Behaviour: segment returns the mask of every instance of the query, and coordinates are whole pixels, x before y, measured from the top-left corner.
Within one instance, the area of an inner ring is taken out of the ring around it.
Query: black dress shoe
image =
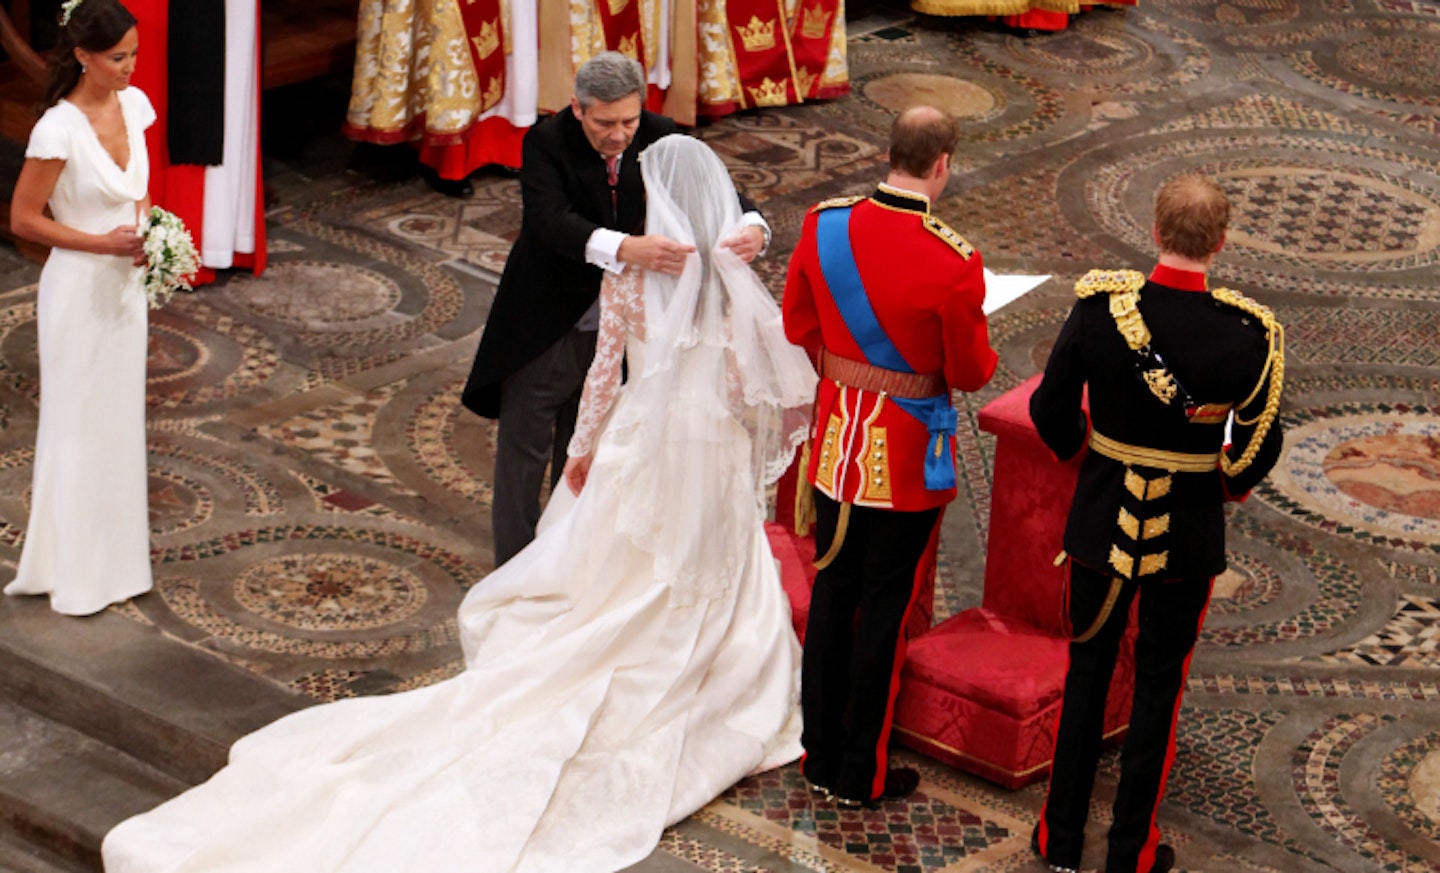
[[[848,798],[835,794],[835,801],[838,806],[849,809],[863,808],[876,809],[882,801],[901,799],[913,793],[919,785],[920,779],[918,772],[911,768],[894,768],[886,772],[883,794],[879,797],[863,800]]]
[[[473,186],[469,179],[451,180],[442,179],[437,176],[430,180],[432,189],[445,196],[460,199],[467,199],[473,197],[474,193]]]
[[[1161,844],[1157,845],[1154,861],[1148,873],[1168,873],[1173,867],[1176,859],[1174,849],[1167,844]]]
[[[807,777],[803,777],[806,785],[809,791],[820,799],[828,801],[834,801],[835,797],[832,790],[826,785],[820,782],[811,780]]]
[[[1067,867],[1050,863],[1041,850],[1039,839],[1039,834],[1040,826],[1038,822],[1031,834],[1030,846],[1035,855],[1045,862],[1048,870],[1052,873],[1078,873],[1077,868]]]
[[[473,186],[468,177],[457,180],[442,179],[434,169],[427,166],[421,166],[421,174],[432,189],[445,196],[461,199],[473,198],[474,192]]]

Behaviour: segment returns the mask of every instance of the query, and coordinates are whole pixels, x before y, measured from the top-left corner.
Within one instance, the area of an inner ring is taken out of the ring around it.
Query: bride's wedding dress
[[[711,274],[753,275],[728,253],[715,253],[720,268],[693,263],[687,279],[640,279],[631,271],[603,285],[601,335],[570,453],[585,456],[597,432],[588,480],[577,499],[562,484],[548,506],[535,542],[471,590],[458,615],[468,669],[445,683],[389,697],[353,699],[300,711],[236,743],[228,766],[208,782],[110,832],[102,848],[108,873],[499,873],[512,870],[599,873],[629,866],[650,854],[666,826],[688,816],[744,776],[798,758],[798,645],[763,526],[761,490],[805,434],[803,418],[816,377],[794,347],[755,350],[749,330],[775,306],[758,282],[743,297]],[[656,145],[646,152],[645,171],[653,221],[672,211],[656,203],[679,175],[696,175],[694,147]],[[783,360],[781,379],[757,380],[755,368],[773,368]],[[683,154],[668,174],[655,176],[672,150]],[[622,348],[626,354],[630,382],[618,388]],[[757,331],[767,337],[780,326],[777,312]],[[717,181],[735,196],[721,164]]]

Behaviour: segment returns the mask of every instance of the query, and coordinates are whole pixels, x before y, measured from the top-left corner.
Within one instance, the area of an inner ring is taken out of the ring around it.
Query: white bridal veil
[[[644,350],[640,362],[632,359],[626,398],[609,427],[617,431],[631,430],[642,450],[628,454],[624,479],[642,499],[620,522],[622,529],[657,559],[657,571],[669,577],[673,600],[683,602],[720,596],[728,587],[746,556],[763,510],[765,488],[786,471],[799,444],[807,437],[817,377],[804,351],[785,340],[779,307],[756,275],[735,253],[718,245],[741,229],[741,212],[732,181],[720,158],[698,139],[672,134],[651,145],[640,157],[647,199],[646,234],[659,234],[696,246],[680,277],[647,272],[644,277]]]

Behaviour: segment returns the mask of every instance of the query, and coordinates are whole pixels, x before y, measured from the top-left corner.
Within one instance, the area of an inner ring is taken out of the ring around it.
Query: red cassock
[[[916,374],[939,374],[948,388],[974,392],[988,381],[999,359],[988,342],[988,328],[982,309],[985,291],[981,256],[941,220],[929,214],[929,200],[922,195],[883,185],[868,198],[841,198],[816,205],[806,217],[800,241],[791,262],[782,306],[788,338],[817,357],[822,347],[826,354],[861,363],[867,360],[838,310],[822,271],[816,245],[817,218],[822,209],[852,207],[849,228],[855,262],[870,305],[881,327]],[[928,427],[882,393],[844,385],[830,377],[819,382],[807,479],[836,502],[909,512],[942,506],[955,498],[957,489],[927,490],[924,479],[925,455],[936,450]],[[954,452],[953,437],[944,437],[943,451]]]
[[[167,51],[170,34],[168,24],[170,0],[126,0],[126,6],[136,18],[141,50],[132,83],[145,92],[157,112],[157,120],[146,133],[150,172],[149,190],[152,202],[173,212],[183,220],[191,233],[198,248],[205,252],[206,166],[171,164],[167,145],[169,82]],[[242,219],[253,222],[254,251],[233,251],[230,266],[262,273],[267,261],[262,177],[257,159],[254,182],[256,207]],[[197,285],[213,281],[215,274],[209,267],[203,267],[193,282]],[[255,92],[255,110],[258,114],[259,88]],[[259,26],[257,3],[256,32]],[[258,39],[254,41],[258,59]],[[253,146],[259,151],[258,137]]]

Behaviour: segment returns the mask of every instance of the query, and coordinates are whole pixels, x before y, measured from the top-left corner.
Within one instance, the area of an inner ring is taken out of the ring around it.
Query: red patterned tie
[[[607,169],[607,179],[610,189],[613,217],[618,220],[618,207],[617,190],[619,174],[620,155],[605,157]]]

